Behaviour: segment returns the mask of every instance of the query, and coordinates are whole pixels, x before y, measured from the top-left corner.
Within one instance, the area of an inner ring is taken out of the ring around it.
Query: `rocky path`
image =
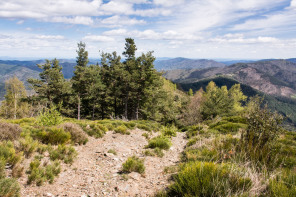
[[[164,168],[178,163],[180,159],[180,154],[183,150],[187,140],[184,139],[185,133],[177,133],[177,137],[172,138],[172,146],[165,154],[163,158],[146,156],[143,155],[144,147],[148,141],[141,135],[145,132],[138,129],[131,131],[131,135],[115,134],[109,130],[103,138],[99,139],[90,138],[87,145],[76,147],[79,154],[72,166],[63,166],[63,170],[51,185],[47,183],[40,187],[34,186],[23,186],[22,191],[22,196],[69,196],[73,197],[80,196],[131,196],[152,196],[156,191],[160,190],[169,184],[168,181],[169,175],[163,172]],[[124,175],[119,173],[122,167],[127,158],[134,155],[145,159],[145,174],[141,175],[137,173],[132,173]],[[107,152],[112,148],[117,152],[117,156]]]

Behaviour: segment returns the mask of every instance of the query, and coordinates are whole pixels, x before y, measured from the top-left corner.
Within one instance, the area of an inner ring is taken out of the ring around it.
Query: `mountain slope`
[[[225,66],[225,64],[217,62],[213,60],[201,59],[196,59],[178,58],[173,58],[175,59],[163,60],[159,60],[155,61],[155,68],[158,70],[164,70],[183,69],[193,69],[215,67],[221,67]]]
[[[257,90],[261,91],[267,94],[288,97],[290,98],[296,96],[296,64],[285,60],[274,60],[270,61],[261,61],[253,63],[240,63],[229,66],[222,67],[216,68],[198,69],[184,70],[170,70],[165,73],[164,76],[169,79],[175,82],[182,83],[189,83],[196,82],[202,79],[218,76],[222,75],[230,77],[240,82],[248,85],[252,87]]]
[[[228,89],[232,87],[233,85],[238,83],[241,84],[241,88],[243,93],[249,97],[253,96],[258,95],[264,98],[264,103],[266,103],[271,110],[276,111],[277,111],[286,117],[286,122],[294,126],[295,128],[296,124],[296,100],[283,97],[269,95],[259,91],[249,86],[227,77],[217,76],[219,77],[210,78],[201,80],[197,82],[191,83],[180,83],[179,82],[178,87],[185,91],[189,91],[190,87],[193,91],[196,91],[202,88],[205,90],[205,88],[208,84],[211,81],[215,81],[216,85],[220,87],[225,85]]]

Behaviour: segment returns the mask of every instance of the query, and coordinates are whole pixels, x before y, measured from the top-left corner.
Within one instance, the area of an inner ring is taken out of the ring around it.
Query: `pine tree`
[[[88,53],[85,49],[86,46],[85,43],[80,42],[79,44],[78,42],[78,50],[76,51],[78,56],[77,55],[76,61],[77,65],[75,67],[74,75],[72,78],[72,87],[76,95],[77,99],[77,119],[80,120],[81,106],[81,102],[82,98],[86,93],[86,89],[88,84],[85,81],[85,68],[86,68],[89,61],[88,58]]]
[[[62,68],[59,64],[59,62],[56,58],[52,61],[46,60],[46,63],[37,65],[43,71],[39,74],[40,78],[41,79],[28,79],[28,81],[31,85],[34,90],[37,94],[35,97],[38,97],[38,100],[44,101],[46,105],[51,104],[58,105],[62,103],[67,99],[65,99],[70,93],[70,84],[65,79],[62,72]]]

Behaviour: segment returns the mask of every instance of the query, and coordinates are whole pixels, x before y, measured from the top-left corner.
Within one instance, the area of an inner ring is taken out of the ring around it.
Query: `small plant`
[[[137,173],[143,174],[145,170],[144,161],[144,160],[139,158],[135,156],[131,156],[133,157],[129,157],[125,163],[123,163],[122,167],[122,171],[126,173],[135,172],[139,172]]]
[[[15,165],[12,169],[12,177],[17,178],[21,177],[22,176],[24,171],[24,167],[19,164]]]
[[[58,145],[58,148],[56,149],[49,150],[49,155],[51,160],[55,161],[56,160],[62,160],[67,164],[72,164],[74,160],[74,159],[77,155],[77,153],[75,149],[72,146]]]
[[[1,179],[0,180],[0,196],[3,197],[19,197],[20,195],[20,191],[21,189],[17,181],[17,180],[10,178],[3,178]]]
[[[150,135],[147,133],[143,133],[142,136],[146,138],[148,141],[150,139]]]
[[[24,153],[27,158],[31,156],[33,152],[37,149],[39,143],[37,142],[39,141],[33,140],[33,138],[29,136],[25,136],[25,138],[23,138],[19,141],[20,143],[20,150],[24,152]]]
[[[19,138],[22,131],[21,127],[19,125],[15,124],[8,123],[2,122],[0,122],[0,141],[6,140],[10,140],[11,141],[15,140]]]
[[[158,148],[167,150],[169,149],[171,145],[171,141],[166,137],[162,136],[159,136],[155,137],[150,140],[149,141],[147,146],[145,147],[148,148]]]
[[[163,136],[172,137],[176,137],[178,129],[174,126],[169,126],[171,127],[163,127],[161,130]]]
[[[87,136],[80,126],[74,123],[65,123],[60,126],[65,132],[69,132],[71,135],[71,140],[74,142],[80,144],[78,145],[85,144],[86,144],[88,140]]]
[[[92,136],[96,138],[100,138],[104,136],[105,132],[109,129],[108,128],[101,124],[91,124],[79,123],[83,130],[90,136]]]
[[[113,155],[117,155],[117,154],[116,150],[112,149],[110,149],[109,148],[108,153],[112,153]]]
[[[123,125],[121,126],[119,126],[113,130],[115,131],[113,132],[117,133],[129,135],[130,133],[131,132],[127,131],[127,128]]]
[[[55,176],[57,176],[60,172],[61,170],[59,162],[54,162],[53,164],[49,165],[47,165],[43,167],[40,165],[41,163],[39,160],[35,159],[30,163],[30,167],[28,171],[27,170],[28,178],[27,183],[31,185],[34,181],[35,182],[37,186],[40,186],[46,181],[50,182],[48,183],[53,183]]]
[[[40,113],[37,119],[37,123],[40,125],[45,126],[52,126],[57,125],[61,123],[62,123],[63,119],[59,111],[58,111],[56,106],[52,105],[50,109],[45,108],[44,112],[40,112]]]
[[[154,152],[157,156],[162,158],[164,155],[164,154],[162,150],[163,149],[161,149],[157,147],[154,149]]]
[[[152,131],[152,129],[146,125],[142,124],[137,124],[137,128],[145,131],[149,131],[148,132]]]
[[[12,142],[8,141],[2,141],[4,142],[0,142],[0,160],[2,160],[6,163],[8,163],[13,166],[17,164],[17,163],[21,161],[23,152],[19,152],[17,153]]]

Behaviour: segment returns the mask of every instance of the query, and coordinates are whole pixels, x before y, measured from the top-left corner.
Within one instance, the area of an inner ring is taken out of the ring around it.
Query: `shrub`
[[[133,157],[129,157],[125,163],[123,163],[122,168],[123,166],[122,171],[128,173],[133,172],[137,172],[141,174],[144,173],[145,169],[144,162],[144,160],[139,158],[135,156],[131,156]]]
[[[198,135],[201,134],[205,133],[205,126],[200,124],[199,125],[195,125],[193,126],[187,127],[187,133],[186,131],[187,138],[190,138]]]
[[[163,136],[172,137],[176,137],[178,129],[174,126],[169,126],[171,127],[162,127],[161,131]]]
[[[150,148],[158,148],[167,150],[169,149],[171,145],[171,141],[166,137],[162,136],[159,136],[155,137],[150,140],[149,141],[147,146],[145,147]]]
[[[169,186],[168,195],[171,196],[233,196],[237,196],[242,193],[249,190],[252,184],[251,180],[249,178],[245,178],[238,172],[241,170],[231,171],[232,167],[228,165],[224,164],[219,165],[217,164],[205,162],[191,162],[182,167],[182,169],[174,179],[175,183]]]
[[[143,133],[142,136],[146,138],[148,140],[150,138],[148,133]]]
[[[20,195],[20,190],[21,190],[19,185],[17,181],[17,180],[10,178],[4,178],[0,179],[0,196],[3,197],[19,197]]]
[[[130,133],[131,132],[127,131],[127,128],[123,125],[121,126],[119,126],[113,130],[115,131],[113,132],[117,133],[129,135]]]
[[[152,131],[152,129],[146,125],[142,124],[137,124],[137,128],[145,131]]]
[[[228,122],[224,124],[221,124],[210,129],[214,129],[217,130],[222,133],[224,134],[231,133],[235,133],[239,131],[239,129],[244,128],[245,130],[246,126],[245,124],[238,123],[234,123]]]
[[[20,143],[20,150],[24,152],[25,156],[27,157],[31,156],[33,152],[37,149],[39,143],[37,142],[39,141],[33,140],[33,138],[29,136],[25,136],[25,138],[23,138],[19,141]]]
[[[39,116],[37,118],[37,122],[39,125],[46,126],[52,126],[57,125],[61,123],[62,123],[63,119],[60,113],[57,109],[56,106],[52,105],[50,109],[45,108],[44,112],[40,112]]]
[[[15,140],[19,138],[22,131],[21,127],[18,125],[9,123],[1,122],[0,123],[0,141],[6,140],[10,140],[11,141]]]
[[[61,170],[59,162],[54,162],[54,163],[50,165],[46,165],[45,167],[40,166],[41,162],[38,160],[36,159],[30,163],[30,167],[28,171],[27,170],[28,178],[27,183],[31,185],[34,181],[35,182],[37,186],[40,186],[44,183],[42,182],[48,181],[49,183],[53,183],[54,179],[54,177],[58,175],[59,174]]]
[[[16,153],[16,151],[12,142],[8,141],[2,141],[4,142],[0,142],[0,160],[2,160],[6,163],[8,163],[13,166],[19,162],[21,161],[22,157],[22,152]]]
[[[105,126],[100,124],[96,125],[97,124],[92,124],[80,123],[80,125],[85,132],[90,136],[92,136],[96,138],[100,138],[104,136],[105,132],[108,130]]]
[[[87,136],[83,130],[80,126],[74,123],[65,123],[60,126],[65,132],[69,132],[71,135],[71,140],[74,142],[80,144],[78,145],[85,144],[86,144],[88,140]]]
[[[117,155],[117,153],[114,149],[110,149],[109,148],[108,153],[112,153],[113,155]]]
[[[124,125],[125,126],[129,129],[134,129],[136,127],[136,123],[131,121],[129,122],[125,122],[123,123]]]
[[[71,138],[71,134],[69,132],[65,132],[62,128],[57,128],[51,127],[53,128],[47,128],[47,129],[42,131],[38,131],[37,134],[35,134],[36,137],[40,139],[43,143],[48,144],[55,144],[55,145],[59,144],[63,144],[69,142]]]
[[[17,178],[21,177],[23,175],[24,167],[19,164],[15,165],[12,169],[12,177]]]
[[[149,150],[145,150],[144,153],[145,156],[155,156],[155,154]]]
[[[196,144],[197,140],[198,142],[198,138],[196,137],[194,138],[189,139],[186,145],[188,147],[193,145]]]
[[[51,160],[62,160],[66,163],[68,164],[72,164],[74,160],[74,159],[77,155],[77,153],[75,149],[72,146],[58,145],[59,146],[55,149],[49,150],[49,156]]]
[[[163,151],[161,150],[163,149],[161,149],[157,147],[157,148],[154,149],[154,152],[157,156],[162,158],[164,155]]]

